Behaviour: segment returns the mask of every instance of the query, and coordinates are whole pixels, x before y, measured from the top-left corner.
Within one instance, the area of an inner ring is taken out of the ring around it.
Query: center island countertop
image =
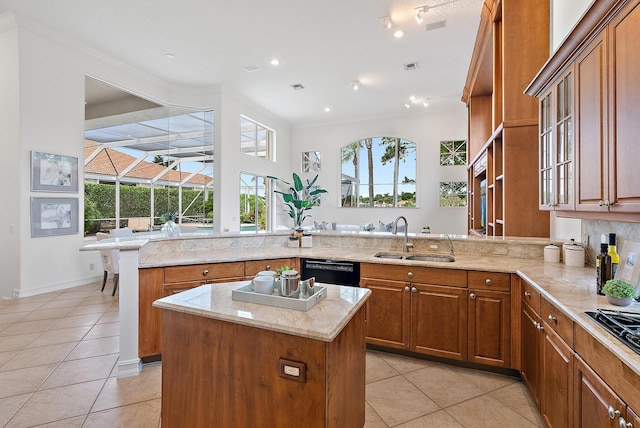
[[[226,283],[208,284],[157,300],[153,303],[154,307],[210,318],[297,336],[328,342],[333,341],[370,296],[371,291],[364,288],[342,286],[330,284],[315,283],[327,287],[327,297],[307,311],[296,310],[232,300],[232,290],[245,286],[251,281],[239,281]]]

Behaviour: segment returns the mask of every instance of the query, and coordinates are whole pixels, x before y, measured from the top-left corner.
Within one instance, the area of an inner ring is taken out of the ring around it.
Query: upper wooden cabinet
[[[469,232],[492,236],[549,236],[549,213],[538,211],[538,107],[537,100],[524,94],[524,89],[548,57],[549,41],[549,2],[532,2],[528,0],[485,0],[481,20],[462,98],[468,107],[469,193]],[[487,165],[482,171],[479,165]]]
[[[540,157],[540,204],[564,210],[561,216],[629,221],[640,221],[640,170],[637,166],[640,160],[636,139],[640,131],[640,121],[635,117],[640,101],[640,57],[637,53],[637,42],[640,38],[640,0],[601,0],[594,3],[526,89],[526,93],[539,98],[541,118],[555,108],[549,96],[558,93],[558,86],[570,75],[574,76],[568,89],[573,91],[575,139],[574,168],[568,168],[565,179],[574,183],[567,190],[575,193],[575,200],[563,205],[552,194],[558,187],[558,165],[541,158],[550,146],[552,150],[560,132],[544,126],[539,129]],[[552,126],[559,123],[555,117],[547,125]],[[558,154],[551,152],[551,159]]]

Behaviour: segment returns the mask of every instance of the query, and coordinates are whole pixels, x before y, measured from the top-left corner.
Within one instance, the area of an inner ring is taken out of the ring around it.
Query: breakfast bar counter
[[[362,427],[364,423],[365,401],[365,304],[371,290],[327,284],[327,296],[306,312],[232,300],[232,290],[247,285],[248,280],[214,285],[208,284],[158,300],[153,304],[162,310],[163,373],[162,390],[162,427],[200,426],[205,427],[250,427],[263,426],[292,427]]]

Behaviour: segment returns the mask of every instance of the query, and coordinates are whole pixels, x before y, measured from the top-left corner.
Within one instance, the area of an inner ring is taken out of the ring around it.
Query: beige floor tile
[[[107,312],[101,317],[97,323],[98,324],[111,323],[120,321],[119,320],[119,313],[116,311],[111,311]]]
[[[110,428],[114,426],[132,428],[157,428],[160,422],[161,400],[157,399],[143,402],[89,414],[83,426],[85,428]]]
[[[517,378],[481,370],[467,369],[467,368],[452,366],[452,369],[456,371],[461,376],[481,389],[485,392],[489,392],[517,382]]]
[[[406,374],[405,377],[431,399],[441,407],[445,408],[455,404],[483,394],[482,390],[468,381],[456,371],[449,366],[444,365],[428,367]]]
[[[535,428],[536,425],[507,406],[487,395],[484,395],[453,406],[446,409],[446,412],[459,422],[466,427],[483,428],[494,428],[498,426],[525,428]]]
[[[122,378],[110,377],[107,381],[96,402],[92,409],[92,413],[120,406],[161,398],[161,366],[146,367],[145,365],[140,375]]]
[[[28,312],[17,312],[15,313],[0,313],[0,324],[4,325],[8,324],[12,324],[26,317],[31,314]]]
[[[39,390],[49,389],[54,388],[101,379],[106,379],[113,369],[118,358],[118,354],[113,354],[62,362],[40,387]]]
[[[399,374],[395,369],[382,358],[380,353],[368,351],[366,357],[366,384],[395,376]]]
[[[70,311],[69,315],[78,315],[91,314],[98,313],[103,314],[108,311],[112,304],[111,302],[107,303],[85,305],[83,301],[83,304],[74,308]]]
[[[32,392],[36,390],[42,383],[56,368],[55,364],[16,370],[5,372],[0,372],[0,385],[3,385],[0,389],[0,398],[18,395]]]
[[[83,300],[82,298],[68,299],[57,298],[53,300],[42,305],[40,309],[51,309],[67,307],[68,308],[73,308],[79,305]]]
[[[43,301],[29,302],[16,302],[8,301],[11,303],[0,305],[0,314],[28,313],[41,308],[48,303]]]
[[[87,414],[104,383],[104,379],[95,381],[35,392],[7,425],[8,428],[29,427],[37,425],[66,419]]]
[[[36,428],[81,428],[87,416],[85,415],[80,416],[62,420],[40,425]]]
[[[441,410],[422,417],[397,426],[397,428],[465,428],[447,413],[443,410]],[[495,427],[503,426],[500,424],[496,424]]]
[[[13,396],[0,399],[0,426],[4,427],[20,408],[28,399],[32,394],[23,394],[21,395]]]
[[[0,341],[0,352],[3,352],[15,350],[20,350],[25,348],[31,343],[39,337],[42,333],[30,333],[28,334],[24,334],[8,336],[3,337]]]
[[[385,361],[401,374],[408,373],[422,368],[441,364],[425,360],[399,355],[387,353],[382,353],[381,356],[384,361]]]
[[[88,314],[73,316],[68,316],[55,321],[50,329],[58,329],[90,325],[90,326],[94,325],[101,317],[103,315],[99,313],[97,314]]]
[[[30,343],[28,347],[35,347],[56,344],[60,343],[77,342],[83,339],[92,327],[90,326],[79,326],[81,327],[76,327],[61,329],[50,330],[43,333],[36,339]]]
[[[50,320],[46,320],[26,321],[22,321],[15,323],[7,328],[0,332],[0,337],[12,335],[19,335],[27,333],[37,333],[46,331],[51,328],[52,324]]]
[[[529,394],[525,385],[521,382],[517,382],[492,392],[489,395],[502,403],[506,405],[538,426],[543,427],[544,423],[536,406]]]
[[[61,318],[66,316],[73,308],[66,307],[66,308],[43,309],[35,311],[25,316],[21,321],[47,320]]]
[[[25,349],[20,352],[0,368],[1,372],[31,367],[40,366],[50,364],[55,364],[63,361],[68,354],[73,350],[76,344],[72,342],[70,343],[65,343]]]
[[[81,289],[72,289],[61,294],[54,299],[57,300],[80,299],[84,299],[92,296],[97,292],[99,292],[99,287],[95,290]]]
[[[84,340],[78,343],[74,350],[68,355],[67,360],[71,360],[97,356],[118,353],[119,351],[119,336],[112,336],[114,337],[98,338],[99,339]]]
[[[365,402],[365,423],[364,428],[387,428],[388,426],[369,404]]]
[[[366,400],[387,425],[394,426],[433,412],[439,409],[437,405],[402,376],[395,377],[368,384],[366,390]]]
[[[112,304],[118,302],[118,296],[111,296],[111,294],[106,292],[106,286],[105,288],[105,293],[88,297],[83,300],[82,305],[91,305],[111,303]]]
[[[0,352],[0,367],[15,356],[17,354],[21,351],[17,350],[13,350],[15,351]]]
[[[105,337],[118,336],[119,334],[119,322],[114,323],[96,324],[89,332],[84,338],[85,340]]]

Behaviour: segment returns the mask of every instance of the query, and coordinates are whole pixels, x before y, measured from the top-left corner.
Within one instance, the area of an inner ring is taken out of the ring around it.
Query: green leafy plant
[[[276,270],[276,273],[277,277],[280,277],[282,273],[282,272],[293,269],[289,265],[285,265]]]
[[[613,297],[622,298],[632,298],[636,297],[636,292],[635,288],[629,283],[623,280],[617,279],[613,279],[606,282],[602,290],[603,294]]]
[[[170,221],[175,222],[176,218],[178,217],[179,213],[178,211],[169,211],[165,213],[163,213],[160,217],[161,222],[166,222]]]
[[[288,208],[288,214],[294,221],[294,228],[300,227],[305,219],[311,216],[304,213],[318,205],[322,194],[327,192],[326,190],[314,185],[318,177],[318,174],[311,180],[307,179],[305,185],[297,173],[293,173],[291,183],[282,179],[268,175],[268,178],[274,179],[283,183],[289,186],[288,192],[274,190],[274,192],[281,194],[284,202]]]

